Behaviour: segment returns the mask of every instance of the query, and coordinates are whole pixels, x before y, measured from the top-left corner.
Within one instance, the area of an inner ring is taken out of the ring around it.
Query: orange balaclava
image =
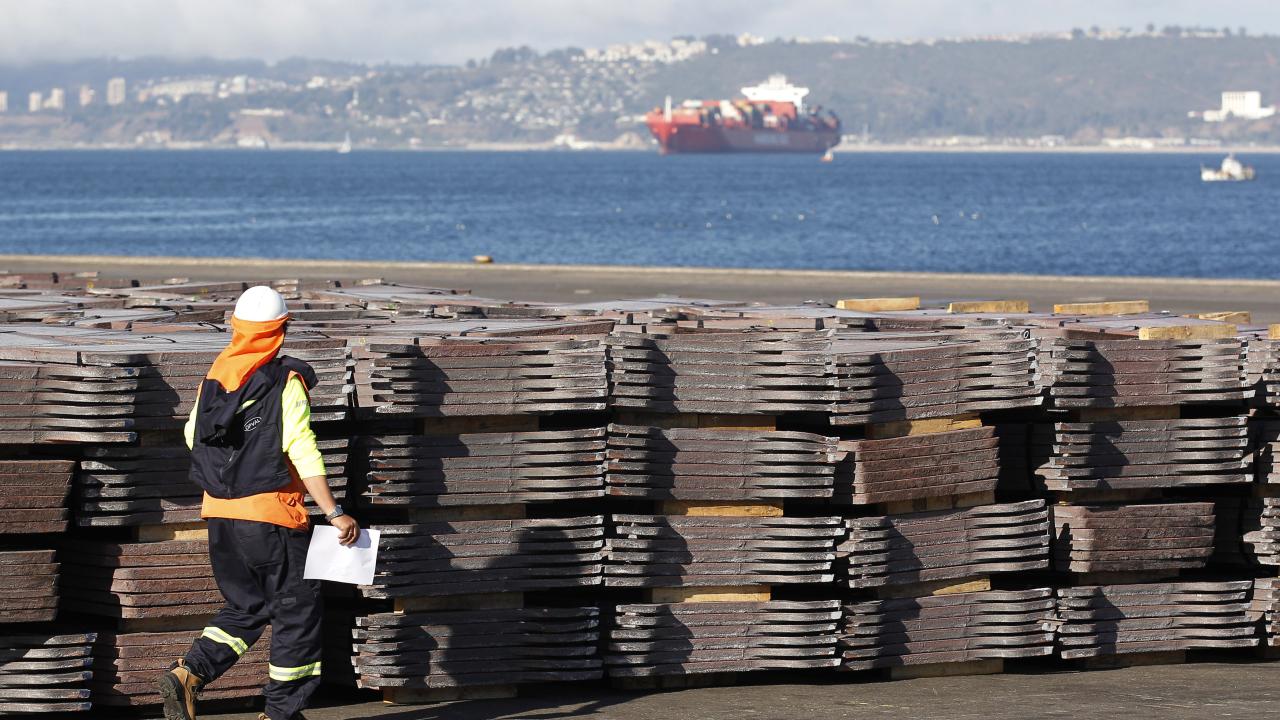
[[[206,377],[218,381],[227,392],[235,392],[258,369],[275,358],[283,345],[285,324],[289,319],[287,315],[279,319],[266,321],[248,321],[233,316],[230,321],[233,333],[230,344],[216,358]]]

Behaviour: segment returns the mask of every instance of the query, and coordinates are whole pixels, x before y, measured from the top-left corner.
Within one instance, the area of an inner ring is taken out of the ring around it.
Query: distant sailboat
[[[828,163],[833,162],[834,158],[834,155],[832,150],[829,148],[821,158],[821,162]]]
[[[338,154],[347,154],[352,152],[352,145],[349,131],[345,136],[344,140],[338,149]]]

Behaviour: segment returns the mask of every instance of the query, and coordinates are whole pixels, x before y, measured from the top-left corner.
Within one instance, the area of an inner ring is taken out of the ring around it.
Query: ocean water
[[[1244,156],[1260,173],[1253,183],[1202,184],[1198,164],[1217,164],[1221,155],[1015,154],[840,154],[828,165],[810,156],[661,156],[645,153],[212,152],[26,151],[0,153],[0,253],[167,255],[453,261],[489,253],[499,262],[618,264],[876,270],[1280,278],[1280,156]]]

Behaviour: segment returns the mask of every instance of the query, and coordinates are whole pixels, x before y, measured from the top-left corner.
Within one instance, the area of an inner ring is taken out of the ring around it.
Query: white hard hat
[[[248,289],[237,300],[233,313],[233,317],[242,320],[253,322],[264,322],[278,320],[288,315],[288,311],[284,298],[273,288],[265,286],[256,286]]]

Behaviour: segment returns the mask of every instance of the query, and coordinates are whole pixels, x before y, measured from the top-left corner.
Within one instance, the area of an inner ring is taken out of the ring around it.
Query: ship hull
[[[840,143],[839,130],[779,130],[670,123],[658,120],[649,122],[649,129],[659,143],[662,154],[720,153],[794,153],[821,154]]]

